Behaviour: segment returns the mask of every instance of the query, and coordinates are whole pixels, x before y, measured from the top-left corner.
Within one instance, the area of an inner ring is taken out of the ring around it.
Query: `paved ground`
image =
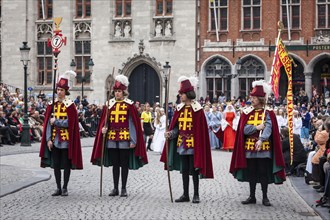
[[[99,197],[99,190],[100,168],[89,163],[90,156],[92,150],[91,145],[94,139],[82,138],[83,147],[84,170],[72,172],[68,189],[69,197],[52,197],[51,194],[56,187],[54,178],[30,186],[14,193],[8,194],[0,198],[0,219],[140,219],[322,219],[319,215],[301,198],[292,185],[290,180],[281,186],[269,185],[269,197],[272,203],[272,207],[264,207],[261,203],[261,191],[259,185],[257,192],[257,204],[244,206],[239,203],[248,197],[248,184],[238,182],[228,173],[231,153],[219,151],[212,151],[215,180],[200,180],[200,204],[185,203],[183,204],[171,203],[170,200],[166,173],[163,169],[163,164],[159,162],[159,154],[152,152],[148,152],[149,164],[139,170],[130,172],[127,189],[129,198],[113,197],[107,196],[112,188],[111,168],[104,168],[103,191],[103,197]],[[33,175],[45,180],[54,175],[52,170],[39,168],[38,143],[30,147],[8,146],[0,148],[1,162],[0,166],[1,176],[1,188],[9,188],[19,182],[24,182]],[[174,199],[179,197],[182,193],[182,184],[181,175],[177,172],[171,172],[171,176]],[[190,188],[192,192],[192,182]]]

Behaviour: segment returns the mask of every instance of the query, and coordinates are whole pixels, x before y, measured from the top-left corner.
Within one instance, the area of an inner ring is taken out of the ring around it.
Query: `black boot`
[[[245,200],[241,202],[241,203],[245,205],[246,204],[256,204],[256,198],[254,197],[250,197],[252,196],[248,197],[249,198]]]
[[[118,196],[119,194],[119,193],[118,189],[113,189],[109,195],[110,196]]]
[[[175,200],[175,202],[179,203],[182,202],[189,202],[190,200],[189,196],[182,195],[180,198]]]
[[[195,170],[193,174],[193,180],[194,190],[194,194],[192,202],[194,203],[198,203],[200,202],[199,195],[199,178],[198,174],[199,175],[198,171]]]
[[[262,203],[264,206],[271,206],[271,204],[268,198],[266,197],[267,198],[263,198]]]
[[[194,194],[193,198],[192,203],[199,203],[200,202],[199,195],[198,194]]]
[[[126,188],[122,188],[124,189],[121,189],[121,192],[120,197],[127,197],[128,195],[127,196],[127,192]]]
[[[150,146],[151,146],[152,141],[153,140],[149,138],[147,148],[147,150],[153,151]]]
[[[61,196],[68,196],[68,190],[65,188],[63,188],[62,191]]]
[[[52,196],[60,196],[62,193],[61,189],[56,189],[54,193],[53,192]]]

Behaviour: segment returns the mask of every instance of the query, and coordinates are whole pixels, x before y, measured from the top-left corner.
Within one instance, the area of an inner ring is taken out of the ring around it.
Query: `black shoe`
[[[175,200],[175,202],[179,203],[182,202],[189,202],[190,201],[189,196],[182,195],[180,198]]]
[[[60,196],[62,194],[61,189],[56,189],[54,193],[53,192],[52,196]]]
[[[194,195],[193,198],[192,203],[199,203],[200,202],[199,195]]]
[[[313,187],[313,188],[318,190],[319,189],[323,186],[319,185],[316,185],[314,186]]]
[[[68,196],[68,190],[63,188],[62,191],[61,196]]]
[[[128,196],[127,193],[126,189],[121,189],[121,192],[120,197],[127,197]]]
[[[316,192],[321,193],[325,192],[325,188],[326,187],[322,186],[320,188],[316,190]]]
[[[247,200],[240,202],[245,205],[246,204],[256,204],[256,198],[254,197],[250,197],[252,196],[248,197],[248,199],[245,199]]]
[[[265,206],[271,206],[270,202],[268,198],[264,198],[262,201],[262,204]]]
[[[118,196],[119,194],[119,193],[118,189],[113,189],[109,195],[110,196]]]

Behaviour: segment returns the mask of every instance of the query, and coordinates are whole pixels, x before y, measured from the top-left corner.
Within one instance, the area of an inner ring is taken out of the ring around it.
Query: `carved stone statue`
[[[130,34],[131,28],[131,27],[128,22],[125,23],[124,32],[124,37],[127,38],[131,37],[131,32]]]
[[[122,35],[122,31],[120,26],[120,22],[117,22],[115,29],[115,37],[121,37]]]
[[[155,33],[156,33],[155,37],[162,37],[162,26],[160,21],[157,21],[157,24],[155,28]]]
[[[165,29],[165,37],[171,37],[172,35],[172,30],[171,32],[172,27],[170,21],[167,21]]]

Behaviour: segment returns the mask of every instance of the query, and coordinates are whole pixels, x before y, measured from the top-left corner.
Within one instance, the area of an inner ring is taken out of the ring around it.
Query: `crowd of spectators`
[[[21,140],[21,136],[24,122],[24,97],[20,90],[16,88],[13,88],[3,83],[0,83],[0,147],[3,144],[13,145]],[[44,91],[41,90],[36,97],[30,96],[27,103],[28,123],[30,127],[30,140],[33,142],[40,142],[43,131],[44,115],[48,102],[52,101],[45,95]],[[81,137],[93,137],[95,136],[99,118],[101,113],[101,107],[94,104],[89,104],[87,100],[87,95],[81,101],[79,96],[74,101],[78,111],[80,131]]]

